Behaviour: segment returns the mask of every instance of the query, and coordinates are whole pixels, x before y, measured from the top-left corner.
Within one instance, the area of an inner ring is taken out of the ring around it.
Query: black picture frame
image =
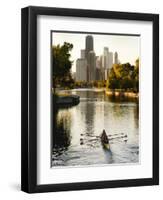
[[[28,6],[30,7],[22,8],[21,14],[21,78],[22,76],[21,85],[21,96],[22,100],[21,107],[21,190],[30,193],[44,192],[65,191],[72,190],[95,189],[105,188],[126,187],[136,186],[159,185],[159,14],[132,13],[124,12],[103,11],[95,10],[69,9],[63,8],[58,8],[42,7]],[[153,22],[153,178],[142,178],[138,179],[105,181],[84,182],[57,184],[37,185],[37,114],[37,15],[61,16],[82,17],[94,18],[113,19],[148,21]]]

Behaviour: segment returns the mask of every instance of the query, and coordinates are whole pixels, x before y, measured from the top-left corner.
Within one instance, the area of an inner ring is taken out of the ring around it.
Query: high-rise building
[[[108,56],[108,55],[109,50],[108,47],[104,47],[104,53],[103,51],[104,56]]]
[[[102,68],[105,69],[106,67],[106,56],[102,55]]]
[[[87,81],[89,82],[95,80],[95,53],[93,51],[93,36],[89,35],[86,36],[85,51],[85,57],[87,61]]]
[[[98,81],[103,80],[102,77],[102,63],[101,56],[96,56],[96,75],[95,79]]]
[[[104,80],[107,80],[108,78],[109,69],[105,69],[104,72]]]
[[[100,69],[101,68],[101,64],[100,57],[98,56],[96,56],[95,60],[96,58],[96,68]]]
[[[87,67],[88,65],[88,75],[87,80],[90,82],[95,80],[96,76],[96,61],[95,57],[96,59],[94,51],[89,51],[88,56]]]
[[[113,52],[109,52],[109,60],[108,69],[111,69],[113,65]]]
[[[114,64],[118,64],[119,63],[118,58],[118,54],[119,53],[115,52],[114,57]]]
[[[86,58],[85,53],[85,49],[82,49],[81,52],[81,58],[84,59]]]
[[[109,51],[108,47],[104,47],[104,50],[102,60],[102,66],[104,69],[108,69],[109,67]]]
[[[97,68],[96,69],[96,76],[95,78],[97,81],[101,80],[101,69]]]
[[[78,60],[77,58],[76,65],[76,81],[87,81],[87,60],[85,59],[79,58]]]
[[[91,50],[92,52],[94,48],[93,47],[93,36],[89,35],[87,35],[86,38],[85,51],[85,56],[87,60],[88,58],[88,54]]]

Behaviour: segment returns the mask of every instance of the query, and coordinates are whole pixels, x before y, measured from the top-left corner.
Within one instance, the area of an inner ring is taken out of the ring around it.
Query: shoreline
[[[109,96],[122,97],[133,98],[138,99],[139,97],[139,93],[138,92],[134,92],[128,91],[129,92],[125,91],[117,91],[105,90],[105,94]]]
[[[58,107],[62,107],[66,106],[70,107],[76,105],[80,103],[80,96],[76,95],[72,95],[72,94],[70,95],[58,95],[55,101],[55,103]]]
[[[62,92],[66,91],[79,89],[80,90],[93,90],[101,92],[105,92],[105,94],[109,96],[123,98],[123,97],[125,98],[129,98],[138,99],[139,97],[139,92],[127,91],[122,90],[118,89],[112,90],[104,88],[93,87],[91,88],[81,88],[67,89],[69,90],[65,89],[61,90]],[[72,97],[71,95],[62,93],[63,94],[59,94],[60,97],[66,97],[64,98],[68,97],[67,98],[71,96]]]

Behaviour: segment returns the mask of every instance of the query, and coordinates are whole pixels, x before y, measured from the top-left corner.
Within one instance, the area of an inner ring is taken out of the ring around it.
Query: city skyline
[[[73,76],[76,81],[85,81],[89,83],[95,81],[103,81],[108,79],[110,71],[114,63],[117,64],[119,63],[118,54],[116,51],[114,54],[114,62],[113,59],[113,52],[110,52],[108,47],[104,47],[103,54],[101,55],[96,55],[96,53],[94,50],[94,39],[92,35],[87,35],[85,39],[85,49],[82,49],[81,52],[81,56],[76,61],[76,71],[74,75]]]
[[[73,44],[73,48],[71,52],[71,60],[73,60],[72,71],[72,72],[76,72],[76,62],[78,58],[81,58],[81,50],[84,50],[85,48],[86,43],[85,42],[86,36],[91,35],[93,36],[93,48],[96,55],[97,56],[103,55],[104,49],[104,48],[108,48],[109,51],[114,53],[118,51],[118,57],[121,63],[125,63],[128,62],[132,64],[135,64],[135,60],[140,56],[139,47],[140,49],[140,38],[139,36],[121,35],[105,35],[95,34],[75,33],[71,33],[53,32],[52,35],[52,45],[59,45],[57,44],[63,45],[64,42],[68,42]]]

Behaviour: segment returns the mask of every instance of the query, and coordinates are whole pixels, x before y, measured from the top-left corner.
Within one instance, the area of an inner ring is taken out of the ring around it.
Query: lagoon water
[[[91,165],[114,164],[124,164],[139,163],[139,110],[138,101],[131,99],[117,99],[107,96],[103,90],[93,89],[74,89],[67,91],[60,91],[64,93],[75,94],[80,96],[80,103],[77,105],[70,108],[63,108],[58,110],[54,115],[54,124],[52,136],[52,167],[67,166],[80,166]],[[103,148],[99,137],[104,128],[110,140],[110,151]]]

